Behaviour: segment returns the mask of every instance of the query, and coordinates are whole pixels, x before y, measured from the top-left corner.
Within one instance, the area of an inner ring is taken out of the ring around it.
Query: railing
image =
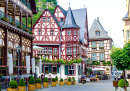
[[[12,16],[7,15],[8,23],[14,22],[14,18],[10,17]],[[6,14],[1,11],[0,12],[0,19],[1,21],[3,17],[4,19],[6,15],[4,15]],[[17,20],[15,20],[15,22],[16,26],[17,26],[21,25],[21,23]],[[26,29],[26,25],[22,23],[22,29],[24,29],[22,30]],[[29,26],[28,29],[29,31],[33,31],[32,30]]]

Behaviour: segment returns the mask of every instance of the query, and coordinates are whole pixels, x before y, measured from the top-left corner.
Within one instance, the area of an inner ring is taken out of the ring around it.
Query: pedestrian
[[[123,72],[120,77],[122,79],[124,79]]]

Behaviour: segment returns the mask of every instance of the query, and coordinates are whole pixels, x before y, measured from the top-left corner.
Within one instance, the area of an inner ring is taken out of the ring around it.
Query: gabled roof
[[[96,20],[96,18],[93,22],[93,23],[89,31],[89,37],[90,41],[92,39],[112,39],[108,36],[107,31],[105,31],[103,27],[99,21],[99,19]],[[96,36],[95,31],[97,31],[97,29],[100,33],[100,36]]]
[[[65,16],[66,17],[67,16],[67,12],[59,5],[57,5],[61,10]]]
[[[45,9],[38,19],[33,26],[34,27],[40,19],[41,18],[43,14],[46,10],[49,11],[49,12],[59,27],[61,27],[61,26],[55,16],[47,9]]]
[[[32,12],[33,14],[37,14],[37,12],[35,0],[29,0],[29,1],[31,5]]]
[[[72,12],[70,7],[69,6],[66,18],[64,23],[62,27],[63,28],[80,28],[76,23]]]

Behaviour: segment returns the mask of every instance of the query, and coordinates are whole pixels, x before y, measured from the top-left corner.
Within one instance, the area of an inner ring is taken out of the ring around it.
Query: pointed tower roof
[[[111,39],[111,37],[109,37],[107,31],[105,31],[103,27],[99,21],[99,19],[98,17],[96,21],[96,19],[94,20],[92,25],[89,31],[89,39]],[[95,32],[98,30],[100,33],[100,35],[98,36],[96,36]]]
[[[69,6],[66,18],[64,23],[62,27],[63,28],[80,28],[76,23],[71,9]]]

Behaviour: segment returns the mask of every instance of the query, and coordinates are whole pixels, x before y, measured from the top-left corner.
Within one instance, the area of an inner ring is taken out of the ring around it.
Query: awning
[[[33,46],[33,50],[37,50],[44,49],[44,48],[37,46]]]
[[[92,71],[96,70],[94,71],[99,70],[106,70],[103,68],[92,68]]]

